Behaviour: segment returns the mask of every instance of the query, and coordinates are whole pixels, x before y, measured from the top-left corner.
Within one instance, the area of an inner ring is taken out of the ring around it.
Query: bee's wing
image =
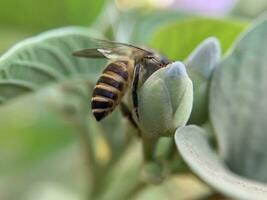
[[[80,50],[72,53],[73,56],[81,57],[96,58],[106,58],[104,54],[99,51],[97,50],[99,49],[82,49],[84,50]]]
[[[134,45],[109,41],[103,40],[93,39],[91,40],[97,44],[95,45],[100,47],[99,48],[85,49],[78,51],[73,53],[74,56],[82,57],[95,58],[101,58],[116,59],[124,57],[129,57],[135,59],[141,58],[143,56],[151,54],[151,52],[142,48],[134,46]]]

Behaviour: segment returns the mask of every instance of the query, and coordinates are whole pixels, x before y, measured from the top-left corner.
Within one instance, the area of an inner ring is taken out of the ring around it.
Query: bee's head
[[[169,60],[164,56],[157,54],[150,54],[152,55],[147,55],[146,58],[146,65],[151,67],[160,68],[167,66],[169,64]]]
[[[167,58],[168,57],[162,56],[160,56],[160,62],[164,67],[168,65],[170,62]]]
[[[167,58],[155,53],[151,54],[150,54],[145,57],[144,56],[144,60],[145,74],[145,79],[146,79],[156,71],[160,69],[161,68],[166,67],[169,63],[168,59]]]

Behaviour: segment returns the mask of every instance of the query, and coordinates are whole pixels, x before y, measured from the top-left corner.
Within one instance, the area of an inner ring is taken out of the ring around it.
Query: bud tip
[[[186,76],[187,74],[184,64],[181,62],[178,61],[174,62],[168,65],[168,69],[166,71],[166,75],[170,77],[179,77]]]

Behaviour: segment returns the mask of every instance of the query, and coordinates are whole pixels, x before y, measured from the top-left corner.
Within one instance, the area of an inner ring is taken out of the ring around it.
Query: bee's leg
[[[140,77],[142,68],[142,65],[141,64],[137,64],[134,71],[134,75],[132,87],[132,95],[133,107],[133,111],[135,112],[137,119],[138,120],[139,120],[138,105],[138,98],[137,91]]]
[[[120,105],[120,109],[122,113],[123,116],[127,118],[132,125],[139,131],[140,131],[140,129],[135,121],[131,112],[127,105],[123,102],[121,102]]]

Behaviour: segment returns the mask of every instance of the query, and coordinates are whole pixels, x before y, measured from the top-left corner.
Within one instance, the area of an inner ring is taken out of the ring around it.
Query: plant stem
[[[155,138],[149,137],[145,137],[143,136],[142,138],[143,146],[144,160],[149,162],[150,161],[154,161],[154,156],[156,147],[158,140],[158,139],[156,136]]]
[[[100,167],[98,166],[94,151],[92,142],[92,138],[90,138],[90,131],[88,127],[88,123],[85,121],[83,122],[82,122],[78,125],[78,129],[80,137],[80,141],[84,156],[84,159],[86,164],[88,180],[92,180],[91,181],[91,187],[88,193],[89,198],[87,199],[94,199],[94,198],[97,194],[100,187],[99,184],[101,171]],[[90,181],[88,181],[88,185],[89,183]]]
[[[174,156],[176,153],[177,155],[177,150],[174,138],[172,138],[171,141],[171,143],[168,150],[166,158],[167,160],[171,160]]]
[[[83,122],[77,125],[78,132],[80,140],[81,148],[86,168],[86,174],[88,182],[89,185],[90,181],[88,180],[93,180],[96,178],[92,177],[95,174],[91,173],[96,168],[95,163],[95,158],[94,158],[92,146],[90,144],[90,139],[88,135],[88,130],[87,125]],[[90,189],[88,192],[88,197],[92,196],[91,195]]]

